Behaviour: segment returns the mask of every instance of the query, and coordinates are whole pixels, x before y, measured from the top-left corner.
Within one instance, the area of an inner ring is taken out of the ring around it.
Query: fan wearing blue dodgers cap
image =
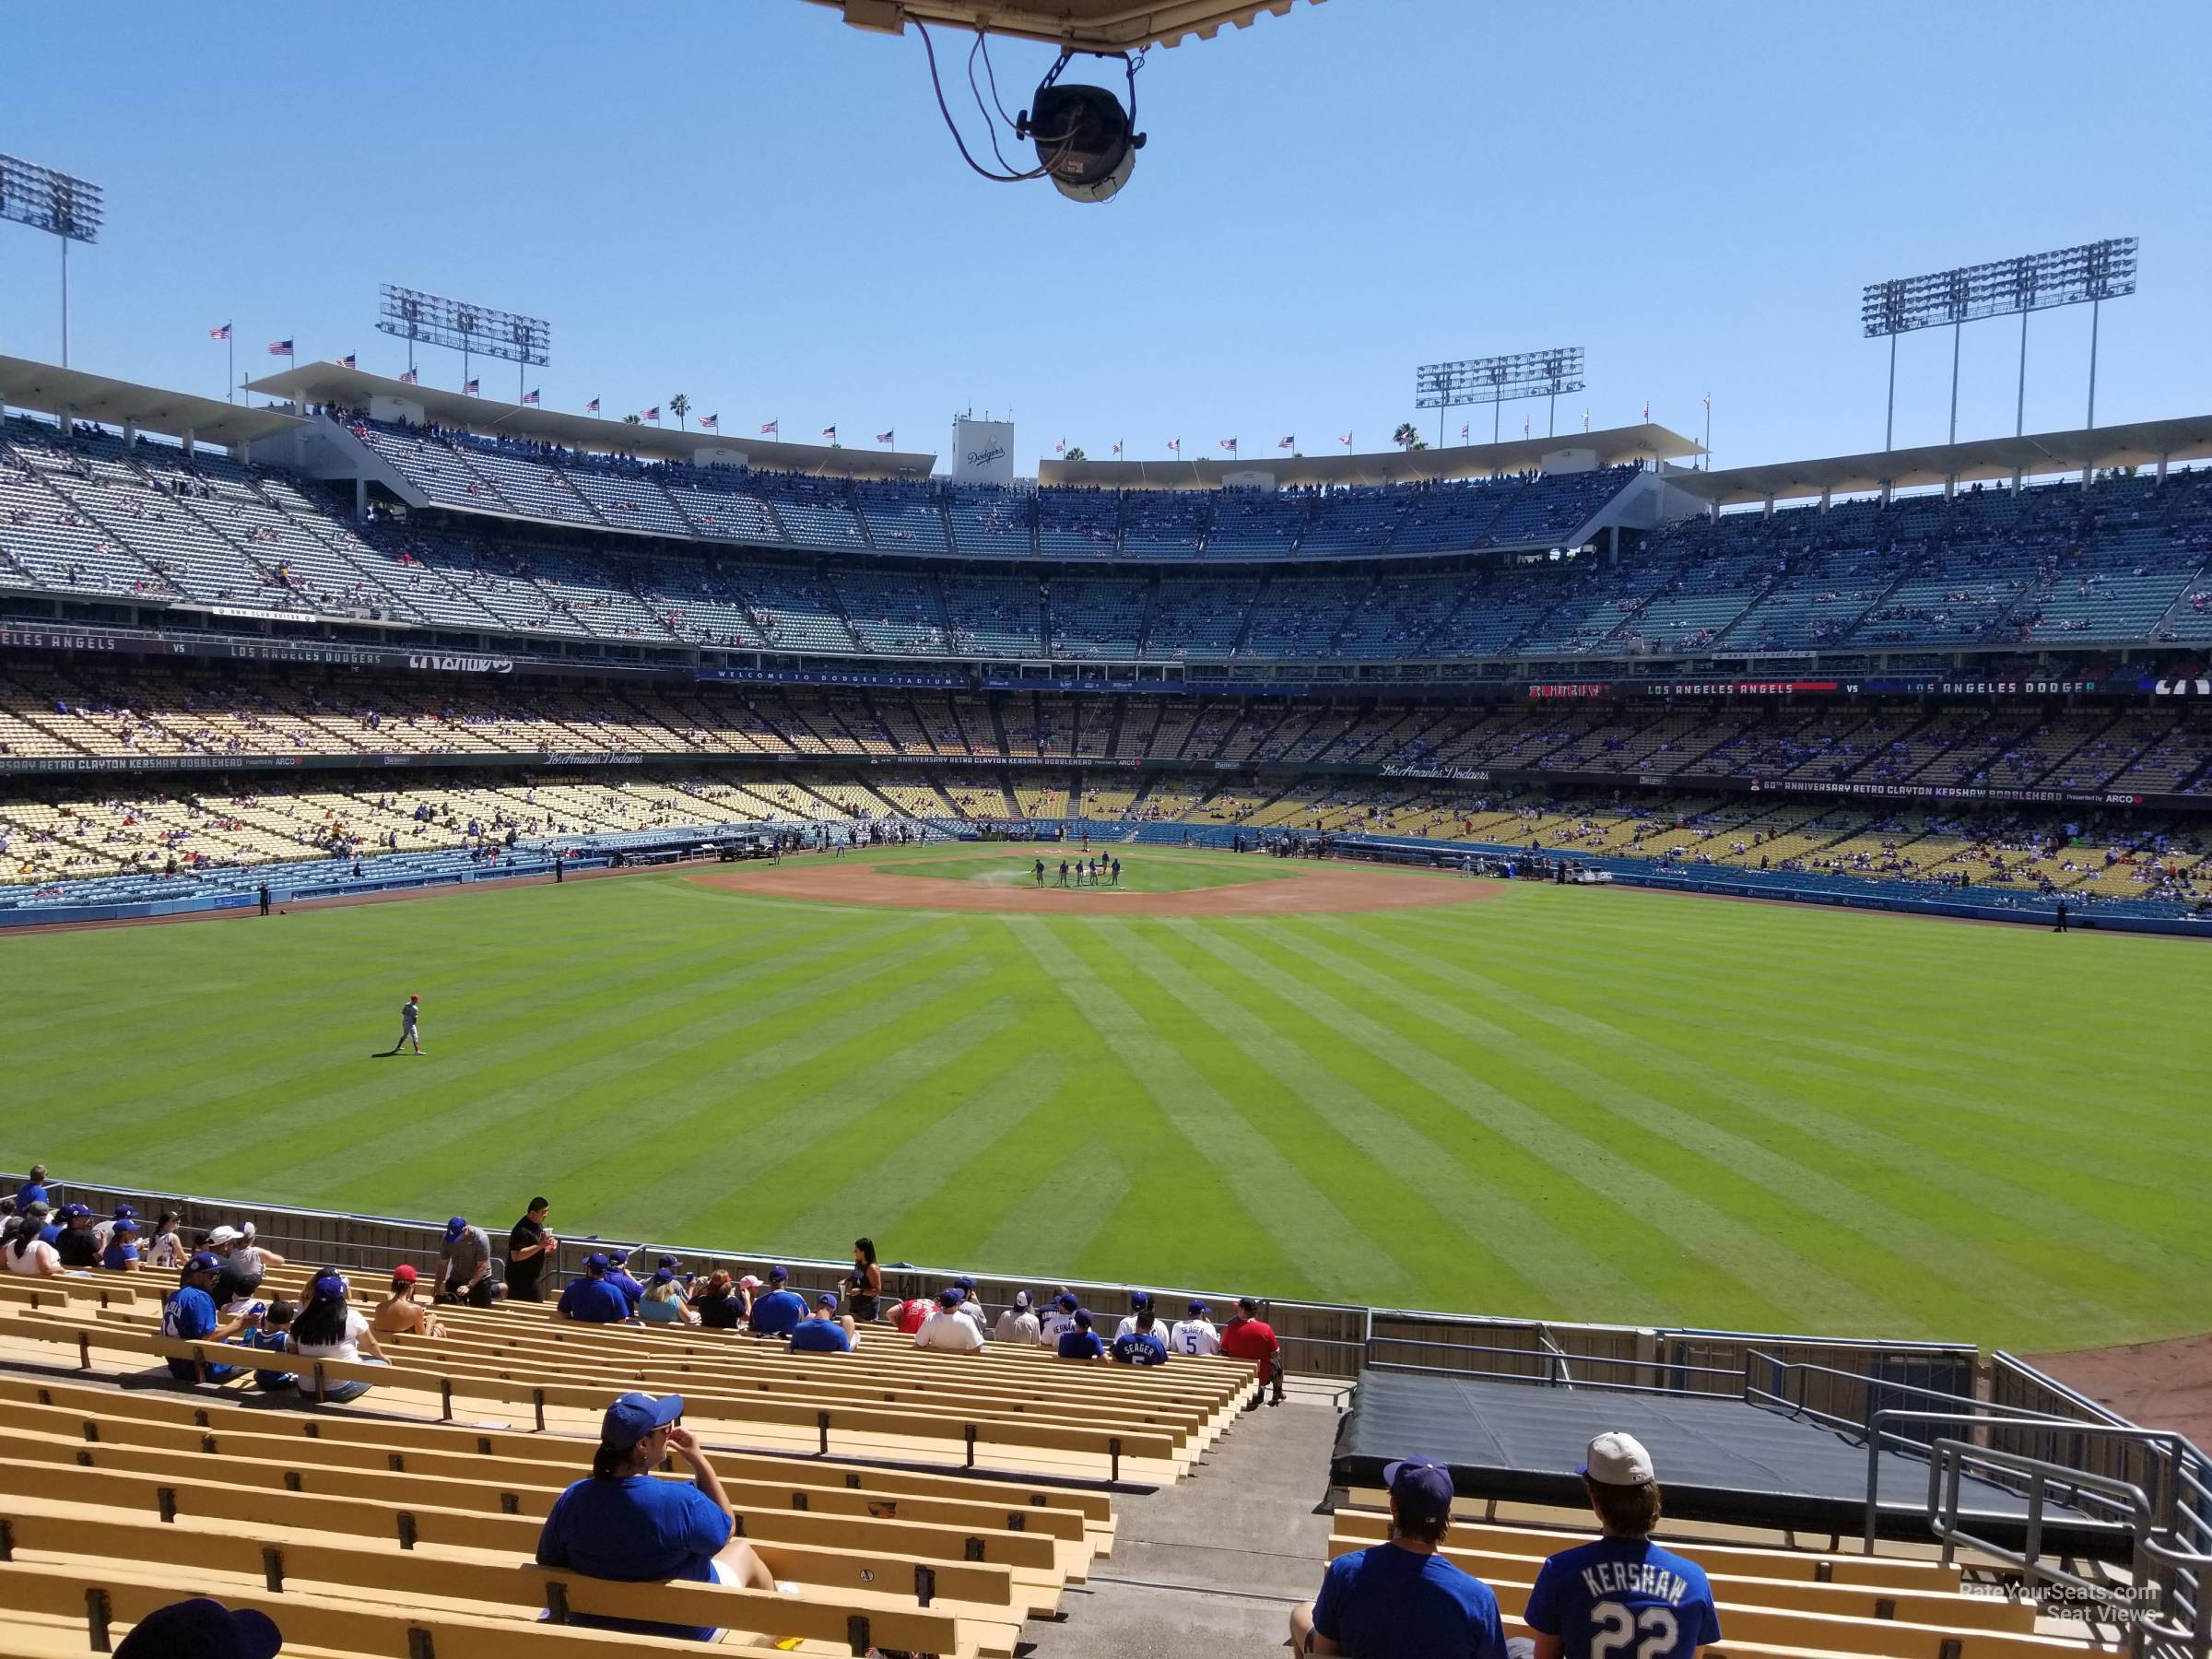
[[[1507,1646],[1497,1600],[1488,1586],[1444,1559],[1438,1548],[1450,1525],[1454,1487],[1449,1470],[1432,1462],[1410,1459],[1391,1464],[1383,1470],[1392,1515],[1389,1541],[1339,1558],[1331,1563],[1317,1598],[1294,1609],[1290,1620],[1292,1646],[1302,1654],[1350,1654],[1356,1659],[1507,1659]]]
[[[594,1252],[583,1260],[584,1277],[571,1281],[565,1287],[557,1306],[557,1316],[582,1323],[620,1323],[636,1321],[638,1317],[629,1300],[609,1279],[610,1262],[606,1254]]]
[[[222,1266],[219,1257],[203,1250],[190,1258],[182,1269],[180,1285],[163,1302],[162,1335],[186,1341],[226,1341],[260,1322],[260,1313],[251,1309],[227,1321],[220,1319],[211,1292]],[[181,1380],[223,1382],[234,1374],[233,1367],[211,1362],[204,1366],[191,1358],[171,1357],[166,1361],[171,1375]]]
[[[535,1559],[541,1565],[624,1583],[683,1580],[773,1592],[774,1578],[749,1546],[735,1536],[729,1501],[718,1477],[696,1440],[682,1425],[683,1398],[630,1393],[617,1399],[606,1412],[590,1477],[572,1484],[556,1500],[541,1532]],[[718,1640],[715,1629],[571,1614],[571,1622],[588,1627],[705,1641]],[[657,1479],[652,1472],[670,1453],[690,1466],[692,1481]]]
[[[1709,1582],[1700,1566],[1651,1542],[1663,1506],[1650,1454],[1633,1436],[1608,1430],[1589,1441],[1580,1472],[1603,1531],[1598,1540],[1553,1555],[1538,1570],[1524,1618],[1534,1634],[1536,1659],[1634,1647],[1637,1659],[1690,1659],[1700,1648],[1721,1641],[1721,1629]]]
[[[841,1318],[838,1313],[838,1298],[834,1292],[824,1291],[817,1295],[810,1314],[792,1329],[788,1337],[792,1352],[852,1353],[856,1345],[855,1322],[848,1316]]]
[[[768,1272],[769,1292],[755,1299],[748,1327],[755,1335],[787,1337],[807,1315],[808,1309],[804,1298],[788,1288],[789,1273],[782,1265],[772,1265]]]
[[[276,1659],[283,1644],[279,1628],[265,1615],[254,1609],[230,1609],[212,1598],[197,1597],[157,1608],[139,1620],[114,1650],[114,1659]]]

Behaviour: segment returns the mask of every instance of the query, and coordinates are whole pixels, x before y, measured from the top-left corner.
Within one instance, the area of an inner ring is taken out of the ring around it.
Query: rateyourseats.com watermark
[[[2092,1588],[2076,1585],[2041,1583],[2026,1587],[2024,1594],[2031,1599],[2039,1616],[2100,1623],[2124,1623],[2156,1614],[2160,1605],[2160,1592],[2156,1585],[2112,1584]],[[1991,1583],[1967,1583],[1960,1587],[1969,1593],[2013,1600],[2024,1594],[2015,1586]]]

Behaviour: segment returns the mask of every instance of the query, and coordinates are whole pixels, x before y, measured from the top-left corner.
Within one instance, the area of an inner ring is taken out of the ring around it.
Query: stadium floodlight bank
[[[2136,291],[2138,238],[2124,237],[1869,285],[1863,289],[1862,320],[1865,338],[1890,338],[1889,418],[1884,449],[1892,448],[1897,336],[1946,324],[1954,327],[1950,441],[1956,441],[1959,332],[1965,322],[2018,313],[2021,318],[2020,371],[2015,436],[2024,431],[2024,390],[2028,316],[2035,311],[2087,303],[2093,308],[2087,427],[2093,428],[2099,306],[2104,299],[2130,296]]]
[[[459,350],[464,355],[464,384],[467,382],[470,358],[479,355],[514,362],[518,367],[518,402],[523,395],[524,371],[529,366],[547,366],[549,361],[549,323],[540,319],[387,283],[380,286],[380,331],[409,342],[408,370],[414,371],[414,346],[417,341]]]
[[[1556,435],[1556,396],[1583,390],[1583,348],[1568,347],[1424,365],[1416,371],[1416,407],[1439,409],[1439,446],[1443,444],[1443,409],[1488,402],[1500,407],[1503,402],[1542,395],[1553,400],[1548,432]],[[1494,411],[1493,443],[1498,441],[1500,414]]]
[[[104,195],[100,187],[69,174],[0,153],[0,218],[55,235],[61,244],[61,366],[68,367],[68,246],[71,241],[92,244],[104,226]]]

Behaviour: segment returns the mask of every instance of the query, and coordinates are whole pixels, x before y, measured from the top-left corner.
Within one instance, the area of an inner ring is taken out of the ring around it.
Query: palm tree
[[[1087,459],[1086,451],[1079,445],[1067,450],[1065,458],[1069,463],[1080,462]]]
[[[624,416],[623,424],[637,426],[642,424],[641,416],[634,412]]]
[[[1408,452],[1423,450],[1430,446],[1420,438],[1412,422],[1404,422],[1393,433],[1393,441]]]
[[[690,406],[688,396],[678,392],[668,400],[668,408],[679,420],[679,429],[685,429],[685,420]]]

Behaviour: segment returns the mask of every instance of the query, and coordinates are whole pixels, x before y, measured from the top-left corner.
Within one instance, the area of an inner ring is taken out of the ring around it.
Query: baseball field
[[[1483,1312],[2078,1347],[2212,1329],[2210,956],[2186,941],[2017,928],[1129,847],[1120,884],[1060,889],[1055,849],[1040,892],[1030,849],[971,846],[622,876],[216,922],[0,937],[0,1168],[364,1211],[509,1223],[533,1191],[553,1196],[556,1231],[833,1257],[867,1232],[888,1260]],[[425,1055],[391,1054],[406,995],[420,994]]]

